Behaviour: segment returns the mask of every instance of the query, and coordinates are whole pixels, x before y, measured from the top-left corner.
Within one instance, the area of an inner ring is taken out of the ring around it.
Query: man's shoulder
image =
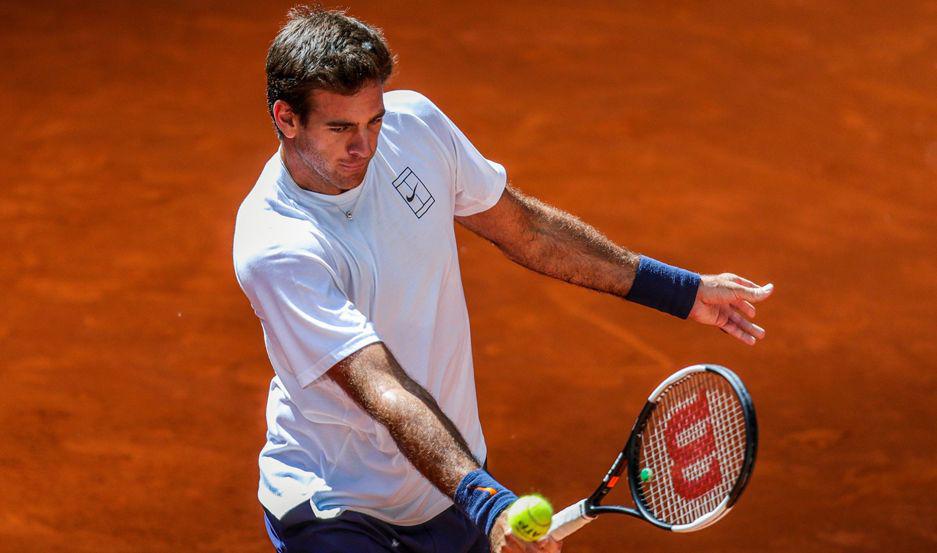
[[[410,90],[394,90],[385,92],[384,97],[385,108],[389,113],[410,115],[418,117],[435,117],[440,111],[431,100],[424,95],[418,92]]]
[[[385,141],[399,143],[405,151],[409,145],[432,143],[445,152],[449,152],[452,139],[452,130],[450,120],[431,100],[419,92],[408,90],[393,90],[385,93],[384,98],[386,112],[382,134]]]
[[[385,119],[385,125],[413,128],[415,126],[432,129],[435,134],[439,135],[448,134],[449,121],[447,117],[437,105],[424,95],[418,92],[410,90],[394,90],[385,93],[384,98],[386,112]]]
[[[295,216],[276,202],[272,202],[262,194],[248,195],[238,212],[234,232],[233,255],[236,272],[242,284],[258,275],[281,269],[293,268],[311,263],[329,265],[331,246],[328,239],[316,225],[307,218]]]
[[[328,244],[321,237],[309,232],[290,232],[291,229],[277,225],[258,230],[258,234],[248,239],[244,234],[236,236],[233,253],[235,272],[242,287],[251,286],[260,282],[295,279],[301,275],[320,274],[331,275],[335,273]]]

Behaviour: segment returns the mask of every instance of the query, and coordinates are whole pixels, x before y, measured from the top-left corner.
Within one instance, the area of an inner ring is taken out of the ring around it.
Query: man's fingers
[[[759,286],[746,279],[730,273],[724,273],[719,275],[704,275],[696,300],[690,314],[690,318],[701,323],[715,326],[724,332],[749,345],[754,345],[765,336],[765,330],[749,320],[754,318],[757,310],[754,304],[764,300],[773,294],[774,284]]]
[[[728,318],[725,324],[721,326],[722,330],[749,345],[754,345],[756,341],[762,339],[766,334],[764,329],[746,319],[739,313],[733,312]]]
[[[747,301],[743,300],[735,300],[732,304],[736,309],[749,318],[754,318],[756,315],[756,310],[755,306],[751,303]]]
[[[744,332],[758,339],[765,337],[765,330],[761,327],[747,320],[740,313],[733,313],[730,317],[730,321],[738,326]]]
[[[562,542],[556,540],[549,536],[541,540],[530,542],[523,541],[515,535],[509,533],[504,536],[504,544],[499,553],[559,553],[561,550]]]
[[[546,553],[560,553],[562,546],[562,542],[558,541],[548,535],[547,537],[534,543],[536,543],[538,547],[538,551]]]
[[[561,543],[550,537],[538,541],[530,542],[522,540],[514,534],[509,533],[504,536],[504,544],[499,553],[558,553],[561,548]]]
[[[756,341],[755,337],[743,331],[738,325],[733,322],[729,322],[722,326],[721,330],[743,342],[751,346],[755,345]]]
[[[759,286],[752,288],[735,283],[731,288],[737,299],[745,300],[756,303],[765,300],[773,293],[774,285],[770,283],[764,286]]]
[[[503,545],[498,553],[527,553],[526,543],[510,533],[504,535],[504,541]]]

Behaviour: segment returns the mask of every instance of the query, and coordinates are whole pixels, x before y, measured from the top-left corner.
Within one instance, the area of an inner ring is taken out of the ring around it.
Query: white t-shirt
[[[308,500],[318,517],[329,518],[348,508],[399,525],[420,524],[440,513],[453,504],[408,463],[385,428],[356,405],[331,379],[319,377],[339,361],[367,344],[383,341],[410,377],[426,389],[460,431],[476,458],[485,460],[486,448],[477,413],[468,316],[461,282],[453,217],[479,213],[497,203],[507,179],[503,166],[485,159],[461,132],[434,104],[416,92],[395,91],[384,94],[386,112],[376,151],[361,185],[340,195],[324,195],[302,189],[292,180],[278,153],[271,158],[238,212],[234,241],[234,261],[238,281],[260,319],[269,358],[277,376],[271,380],[267,408],[267,441],[260,455],[259,501],[277,517]]]

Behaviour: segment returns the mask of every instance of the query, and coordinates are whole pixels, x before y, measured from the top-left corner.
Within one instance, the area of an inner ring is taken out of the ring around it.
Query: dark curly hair
[[[284,100],[299,116],[304,125],[311,109],[310,92],[319,89],[350,96],[370,82],[386,82],[392,74],[395,60],[380,30],[348,16],[345,12],[301,5],[293,8],[288,12],[288,19],[271,44],[266,57],[266,96],[269,115],[273,118],[273,105],[278,100]]]

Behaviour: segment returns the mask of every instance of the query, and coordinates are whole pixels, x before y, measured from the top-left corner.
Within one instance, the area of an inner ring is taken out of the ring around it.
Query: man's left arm
[[[639,302],[705,324],[715,326],[749,345],[764,337],[765,330],[749,321],[757,315],[754,303],[764,300],[772,293],[773,285],[761,286],[730,273],[700,276],[668,266],[642,256],[614,243],[594,228],[568,213],[539,201],[508,186],[498,202],[491,209],[469,216],[456,218],[460,224],[493,243],[511,260],[536,272],[584,287]]]

